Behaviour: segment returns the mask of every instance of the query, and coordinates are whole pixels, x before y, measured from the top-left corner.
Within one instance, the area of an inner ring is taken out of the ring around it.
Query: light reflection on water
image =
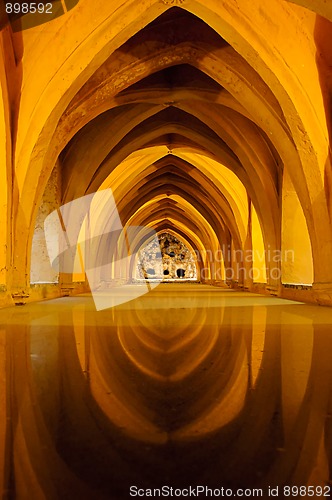
[[[129,485],[151,488],[168,484],[175,487],[202,484],[212,487],[252,488],[279,485],[325,485],[331,479],[332,423],[332,309],[198,285],[161,285],[149,294],[115,308],[96,312],[90,296],[62,299],[0,311],[0,383],[1,395],[0,464],[4,472],[1,485],[9,498],[90,498],[129,498]]]

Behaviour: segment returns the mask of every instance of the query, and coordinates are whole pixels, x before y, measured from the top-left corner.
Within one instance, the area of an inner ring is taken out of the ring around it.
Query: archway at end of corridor
[[[159,244],[154,240],[148,243],[143,250],[143,252],[138,252],[143,256],[136,258],[135,272],[135,279],[139,281],[146,279],[154,279],[161,280],[165,282],[192,281],[199,281],[199,272],[197,269],[197,261],[199,258],[199,252],[194,250],[189,243],[185,242],[177,236],[170,232],[165,232],[158,233],[158,240]]]

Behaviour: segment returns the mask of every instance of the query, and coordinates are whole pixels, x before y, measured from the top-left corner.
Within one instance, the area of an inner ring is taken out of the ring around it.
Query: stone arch
[[[245,16],[235,11],[235,4],[229,4],[227,9],[222,1],[210,9],[202,2],[188,0],[181,6],[202,19],[236,49],[256,72],[279,103],[294,141],[294,150],[291,154],[299,159],[292,169],[293,182],[305,214],[311,239],[317,277],[326,275],[327,254],[326,249],[331,240],[330,225],[326,203],[325,188],[321,174],[326,146],[326,137],[324,137],[324,119],[321,127],[315,127],[323,111],[319,97],[315,111],[312,103],[319,94],[316,80],[305,93],[298,82],[302,71],[297,64],[290,64],[295,55],[286,51],[284,36],[282,56],[276,50],[276,44],[282,37],[283,30],[292,22],[299,27],[299,32],[303,34],[304,46],[304,56],[310,56],[308,66],[312,65],[311,49],[305,38],[307,27],[301,28],[299,19],[293,9],[289,6],[280,9],[280,3],[273,1],[271,5],[271,12],[275,13],[281,28],[276,41],[271,38],[271,43],[267,48],[265,32],[257,30],[262,15],[258,5],[249,5]],[[147,6],[135,7],[130,3],[133,12],[127,12],[127,26],[104,44],[97,42],[94,50],[82,57],[83,71],[76,75],[69,71],[67,75],[67,80],[60,85],[61,90],[56,105],[53,97],[39,116],[38,111],[45,103],[61,77],[61,72],[49,80],[50,84],[44,87],[34,111],[43,126],[25,142],[24,133],[25,128],[24,121],[31,111],[22,92],[22,122],[17,139],[17,182],[21,205],[25,209],[26,221],[22,216],[15,228],[15,242],[22,241],[21,233],[25,237],[24,249],[28,246],[27,228],[33,220],[36,200],[31,199],[31,187],[24,183],[27,174],[30,181],[37,178],[39,187],[45,185],[52,167],[49,153],[52,148],[52,144],[47,145],[58,121],[75,92],[92,75],[95,68],[106,59],[106,52],[113,41],[114,49],[129,38],[129,32],[137,32],[140,25],[144,26],[167,8],[156,2],[149,1]],[[67,59],[60,71],[65,71],[73,57],[78,56],[82,48],[77,46]],[[57,25],[63,32],[69,28],[71,16],[64,20],[59,20]],[[106,28],[101,23],[89,39],[89,43]],[[16,262],[18,270],[17,285],[24,275],[23,265]],[[28,174],[25,161],[21,163],[21,154],[30,162],[31,170]],[[41,155],[46,152],[48,165],[42,166]],[[27,76],[32,69],[28,56],[25,62],[28,68]],[[280,155],[285,163],[289,155]],[[293,66],[297,69],[293,72],[288,69]],[[19,213],[17,203],[14,212]],[[128,18],[135,19],[130,25]],[[29,85],[25,89],[28,94]],[[38,132],[42,132],[37,140]],[[270,26],[271,20],[265,25]]]

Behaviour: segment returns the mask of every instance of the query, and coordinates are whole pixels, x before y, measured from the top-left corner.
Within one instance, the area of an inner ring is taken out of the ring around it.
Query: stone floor
[[[130,486],[148,489],[166,486],[177,488],[201,485],[214,489],[262,488],[264,498],[268,498],[268,488],[287,485],[326,487],[331,484],[332,442],[332,309],[269,297],[193,284],[160,285],[149,293],[117,307],[96,312],[91,295],[58,299],[0,310],[0,460],[4,498],[36,500],[43,499],[130,499]]]

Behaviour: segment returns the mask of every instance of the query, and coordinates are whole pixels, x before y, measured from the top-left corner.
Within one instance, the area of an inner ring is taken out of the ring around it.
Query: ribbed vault
[[[327,110],[330,81],[326,49],[330,12],[313,2],[283,2],[271,0],[268,11],[263,2],[243,1],[240,10],[236,2],[188,0],[173,2],[153,0],[144,3],[116,1],[107,6],[98,0],[93,7],[84,0],[67,14],[52,21],[52,29],[44,25],[14,35],[7,26],[2,35],[2,44],[7,51],[6,62],[7,74],[15,73],[18,85],[8,91],[7,101],[12,107],[15,174],[13,180],[13,247],[21,250],[13,253],[13,274],[8,278],[16,290],[28,288],[35,222],[55,168],[59,171],[59,203],[66,203],[105,188],[112,189],[123,225],[148,226],[158,231],[171,229],[186,238],[200,252],[223,252],[223,266],[232,268],[236,262],[244,269],[251,266],[243,260],[229,258],[225,249],[265,251],[266,281],[272,293],[280,293],[282,283],[316,283],[328,288],[332,278],[329,264],[331,243],[330,198],[329,114]],[[273,252],[286,252],[293,243],[286,236],[285,216],[288,212],[296,214],[295,224],[304,235],[299,245],[314,271],[297,271],[298,264],[285,268],[272,260]],[[234,282],[250,288],[253,283],[237,272]],[[209,279],[213,281],[214,256],[209,264]],[[44,43],[35,43],[42,32]],[[60,48],[55,39],[64,40]]]

